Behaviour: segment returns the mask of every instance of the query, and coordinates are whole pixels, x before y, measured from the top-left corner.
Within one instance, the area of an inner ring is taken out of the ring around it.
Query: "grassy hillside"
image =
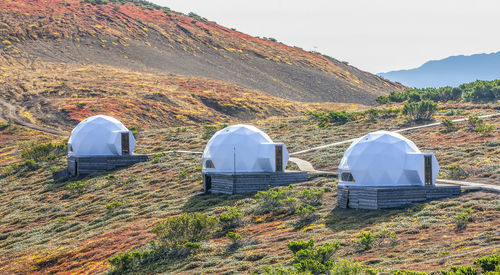
[[[56,152],[53,157],[33,163],[21,162],[17,141],[28,140],[59,143],[64,139],[12,125],[2,127],[0,138],[12,151],[11,160],[19,164],[15,169],[3,170],[0,180],[0,191],[4,198],[0,203],[0,256],[0,269],[3,273],[20,272],[105,272],[110,270],[108,259],[122,252],[149,249],[148,241],[159,241],[151,229],[158,222],[180,214],[198,212],[217,217],[228,211],[228,207],[236,207],[243,215],[241,222],[231,230],[242,237],[235,244],[221,232],[215,233],[203,242],[200,250],[188,257],[160,257],[138,265],[138,270],[151,272],[176,273],[241,273],[262,272],[265,265],[273,267],[290,266],[293,256],[286,246],[289,241],[315,239],[317,244],[339,240],[340,247],[335,256],[356,261],[366,266],[388,271],[404,268],[426,271],[446,269],[451,265],[471,265],[475,258],[493,253],[488,247],[500,244],[498,222],[500,215],[498,195],[486,193],[465,193],[459,197],[419,204],[403,209],[380,211],[341,210],[336,207],[336,178],[317,178],[294,186],[294,193],[285,196],[296,198],[297,207],[310,201],[303,191],[321,192],[313,203],[315,210],[311,215],[290,212],[287,207],[281,207],[270,213],[259,207],[262,200],[252,195],[225,196],[219,195],[196,195],[202,188],[200,156],[178,154],[156,155],[152,160],[126,169],[90,176],[82,179],[57,182],[51,181],[51,171],[65,166],[65,157]],[[440,177],[454,177],[448,167],[454,165],[467,168],[469,178],[479,177],[496,183],[500,175],[498,143],[500,132],[498,128],[484,136],[468,129],[465,124],[448,133],[444,127],[418,130],[405,135],[413,140],[425,151],[434,151],[443,169]],[[266,131],[274,141],[284,141],[291,152],[344,139],[355,137],[376,129],[393,129],[409,124],[400,114],[393,117],[360,118],[342,125],[331,124],[319,128],[316,119],[308,116],[255,120],[250,122]],[[207,139],[204,126],[191,126],[152,128],[139,131],[137,152],[158,152],[178,148],[202,151]],[[487,105],[458,104],[442,106],[435,119],[449,118],[498,112]],[[310,159],[317,168],[334,169],[340,160],[343,148],[334,148],[300,157]],[[368,248],[360,242],[358,236],[366,230],[377,236]],[[457,230],[456,217],[469,210],[465,229]],[[464,256],[445,258],[485,247],[487,249]],[[500,119],[496,118],[487,122],[499,126]]]
[[[327,101],[373,104],[377,96],[400,90],[404,87],[362,71],[331,58],[280,43],[253,37],[221,26],[195,15],[188,16],[153,6],[135,5],[129,1],[111,1],[118,3],[96,4],[86,3],[79,0],[23,1],[0,1],[0,59],[6,59],[11,63],[25,57],[31,62],[35,57],[44,61],[83,64],[100,64],[146,72],[163,72],[198,77],[206,77],[236,84],[254,90],[259,90],[274,96],[291,100],[320,102]]]

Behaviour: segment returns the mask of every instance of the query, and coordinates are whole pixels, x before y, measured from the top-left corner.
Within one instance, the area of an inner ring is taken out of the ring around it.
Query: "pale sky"
[[[193,12],[219,24],[254,36],[272,37],[288,45],[301,47],[307,50],[316,50],[367,71],[377,73],[393,70],[416,68],[429,60],[441,59],[452,55],[500,52],[500,36],[498,32],[500,25],[500,0],[347,0],[342,1],[332,0],[254,0],[250,1],[232,0],[149,0],[155,3],[185,13]]]

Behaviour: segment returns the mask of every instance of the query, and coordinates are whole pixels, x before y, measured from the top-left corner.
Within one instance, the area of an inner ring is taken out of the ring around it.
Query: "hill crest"
[[[131,2],[123,3],[94,4],[73,0],[1,1],[0,7],[0,50],[5,58],[16,58],[20,52],[44,61],[85,64],[101,64],[148,72],[166,72],[189,76],[213,78],[263,92],[286,99],[302,101],[321,102],[327,101],[372,104],[377,96],[400,90],[404,87],[343,63],[335,59],[279,43],[250,36],[218,25],[195,15],[188,16],[164,9],[140,7]]]

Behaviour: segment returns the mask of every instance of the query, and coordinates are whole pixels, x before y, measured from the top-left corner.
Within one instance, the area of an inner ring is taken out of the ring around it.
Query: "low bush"
[[[454,122],[451,120],[447,119],[443,119],[441,123],[441,124],[444,128],[444,131],[447,132],[451,132],[456,130],[456,126]]]
[[[417,121],[431,120],[432,116],[437,112],[437,103],[431,101],[425,100],[426,101],[408,103],[404,105],[402,113],[407,116],[410,120]]]
[[[289,185],[288,187],[282,188],[273,188],[266,191],[259,191],[255,196],[258,205],[257,209],[259,213],[279,212],[284,210],[283,208],[285,205],[289,205],[291,201],[295,200],[289,198],[292,194],[293,190],[293,186]]]
[[[457,267],[455,266],[451,266],[449,271],[443,270],[441,272],[442,275],[476,275],[478,274],[477,270],[472,267],[468,266],[461,266]]]
[[[222,213],[218,218],[220,227],[224,231],[226,231],[236,227],[240,225],[242,216],[243,216],[242,212],[237,208],[233,207],[229,207],[226,212]]]
[[[347,111],[333,111],[328,113],[322,112],[308,112],[307,114],[311,116],[314,119],[318,121],[318,126],[323,127],[327,126],[329,124],[333,123],[339,125],[341,125],[353,120],[355,118],[355,114],[346,112]]]
[[[110,211],[122,205],[124,203],[121,201],[113,201],[109,203],[105,206],[106,209]]]
[[[493,254],[491,255],[485,256],[476,260],[474,264],[480,267],[484,272],[493,271],[500,271],[500,254]]]
[[[459,180],[467,178],[468,174],[461,166],[456,164],[457,165],[451,165],[446,167],[447,170],[449,171],[447,175],[448,177],[448,178],[452,179]]]
[[[185,244],[189,242],[196,242],[207,239],[213,232],[217,224],[216,218],[199,213],[186,213],[176,217],[170,217],[165,221],[160,222],[153,227],[153,231],[158,239],[161,245],[172,247]]]
[[[295,269],[300,272],[316,274],[322,274],[326,273],[331,269],[335,267],[335,263],[333,256],[339,248],[340,246],[338,241],[336,241],[317,246],[314,247],[314,240],[312,239],[307,242],[303,242],[299,243],[295,242],[290,242],[288,245],[289,248],[295,256],[293,261]]]
[[[494,125],[485,123],[483,122],[474,128],[474,131],[482,136],[490,136],[492,132],[493,132],[495,128]]]
[[[315,211],[316,213],[316,208],[310,205],[306,204],[298,207],[296,210],[297,215],[300,217],[299,224],[306,224],[313,220],[316,216]]]
[[[202,135],[202,139],[208,139],[212,137],[217,131],[218,129],[216,125],[205,125],[204,127],[203,125],[204,131]]]
[[[468,223],[473,221],[473,212],[471,208],[466,208],[468,209],[463,209],[460,214],[458,214],[452,217],[454,222],[456,226],[456,231],[461,231],[465,230],[468,224]]]
[[[310,189],[306,189],[301,192],[299,196],[304,203],[311,205],[321,205],[321,201],[324,193],[325,193],[325,189],[312,188]]]
[[[477,126],[482,124],[484,123],[484,119],[476,116],[469,116],[468,118],[468,122],[469,128],[470,130],[474,130]]]
[[[374,240],[374,235],[369,231],[364,231],[362,232],[355,237],[359,240],[357,240],[357,243],[362,246],[364,250],[368,250],[372,247]]]
[[[61,156],[67,152],[67,146],[65,142],[59,144],[55,144],[51,142],[46,143],[42,143],[34,141],[30,141],[26,142],[19,143],[19,149],[21,152],[21,158],[26,161],[27,160],[32,160],[36,162],[47,160],[52,156]]]
[[[241,239],[241,235],[237,233],[233,232],[228,232],[226,235],[226,237],[230,239],[234,245],[235,244],[238,243]]]

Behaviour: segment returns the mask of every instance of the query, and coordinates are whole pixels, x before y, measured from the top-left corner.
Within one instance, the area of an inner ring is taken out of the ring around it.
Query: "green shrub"
[[[455,266],[451,266],[449,271],[442,270],[441,273],[443,275],[476,275],[478,274],[477,270],[471,267],[467,266],[463,266],[457,267]]]
[[[314,239],[311,239],[307,242],[290,242],[288,245],[289,248],[295,256],[294,261],[294,267],[300,272],[309,272],[315,274],[323,274],[333,267],[335,263],[332,258],[333,256],[340,246],[338,241],[336,241],[313,247],[314,243]]]
[[[318,126],[323,127],[324,127],[331,123],[334,123],[338,125],[341,125],[353,120],[355,118],[355,114],[346,112],[347,111],[333,111],[328,113],[322,112],[308,112],[307,114],[311,116],[314,119],[318,121]]]
[[[29,141],[25,142],[21,142],[19,145],[19,149],[21,152],[21,159],[26,160],[32,160],[36,162],[47,160],[52,156],[56,157],[66,153],[67,151],[67,144],[66,146],[67,141],[63,141],[63,143],[57,145],[51,142],[46,143],[42,143],[35,141]]]
[[[471,130],[473,130],[479,125],[484,123],[484,119],[476,116],[469,116],[468,119],[468,123]]]
[[[455,130],[456,128],[456,127],[455,123],[451,120],[447,119],[443,119],[441,123],[441,125],[445,128],[445,132],[451,132]]]
[[[364,231],[355,237],[359,240],[356,242],[362,246],[364,250],[367,250],[371,248],[373,244],[374,240],[374,235],[369,231]]]
[[[431,101],[425,100],[426,101],[417,102],[413,102],[405,104],[402,111],[404,115],[405,115],[411,120],[415,121],[430,120],[432,117],[437,111],[437,103]]]
[[[474,130],[474,131],[478,133],[482,136],[490,136],[492,132],[493,132],[495,128],[494,125],[485,123],[481,123],[481,124],[475,127]]]
[[[321,201],[324,193],[325,193],[325,189],[312,188],[310,189],[304,189],[299,195],[303,202],[310,205],[321,205]]]
[[[237,208],[233,207],[229,207],[226,212],[223,213],[218,217],[219,223],[223,231],[227,231],[228,230],[236,227],[240,225],[241,221],[241,217],[243,216],[242,212]]]
[[[207,239],[212,233],[217,223],[217,219],[200,213],[186,213],[176,217],[169,217],[166,221],[160,222],[153,227],[153,232],[159,240],[160,244],[172,247],[185,244],[189,242],[196,242]]]
[[[202,135],[203,140],[204,139],[208,139],[212,137],[217,131],[218,129],[216,125],[206,125],[202,127],[204,127],[204,131]]]
[[[2,169],[2,173],[5,177],[6,176],[12,175],[18,171],[19,171],[19,165],[15,164],[11,164],[13,165],[3,167]]]
[[[481,267],[484,272],[491,271],[496,271],[497,268],[500,268],[500,254],[494,254],[486,256],[485,256],[475,261],[474,264],[480,267]]]
[[[23,166],[26,167],[27,170],[32,171],[36,170],[40,167],[37,162],[31,159],[27,159],[29,160],[24,161]]]
[[[238,243],[241,239],[241,235],[237,233],[233,232],[228,232],[225,236],[231,240],[233,244]]]
[[[113,271],[118,273],[119,272],[129,270],[141,260],[143,254],[137,253],[122,252],[113,257],[108,260],[109,262],[113,267]]]
[[[124,203],[121,201],[114,201],[109,203],[104,207],[108,210],[112,210],[122,205]]]
[[[77,182],[73,182],[66,185],[66,188],[73,191],[81,192],[85,189],[86,185],[86,183],[81,181],[75,181]]]
[[[306,242],[307,241],[290,241],[287,245],[287,246],[291,252],[295,255],[298,251],[308,249],[312,249],[312,248],[314,245],[315,240],[314,239],[310,239]]]
[[[333,264],[330,268],[328,273],[330,274],[339,275],[353,275],[362,274],[371,275],[375,275],[378,273],[372,269],[362,269],[364,268],[362,264],[345,259],[341,259],[333,263]]]
[[[166,154],[164,153],[156,153],[156,155],[155,153],[151,159],[151,162],[156,164],[157,163],[164,162],[166,158]]]
[[[288,187],[284,188],[273,188],[266,191],[259,191],[255,196],[258,206],[257,210],[262,213],[277,212],[283,210],[282,208],[287,202],[293,191],[293,186],[289,185]]]
[[[315,216],[316,208],[310,205],[306,204],[307,205],[302,205],[297,208],[296,211],[297,215],[300,217],[300,221],[298,221],[302,224],[306,223],[312,220]]]
[[[455,165],[451,165],[446,167],[447,170],[449,170],[448,174],[448,178],[458,180],[467,178],[468,174],[460,165],[456,164]]]
[[[460,231],[465,230],[469,222],[473,221],[473,212],[471,208],[466,208],[468,209],[463,209],[461,213],[456,215],[452,217],[454,222],[456,226],[456,231]]]

